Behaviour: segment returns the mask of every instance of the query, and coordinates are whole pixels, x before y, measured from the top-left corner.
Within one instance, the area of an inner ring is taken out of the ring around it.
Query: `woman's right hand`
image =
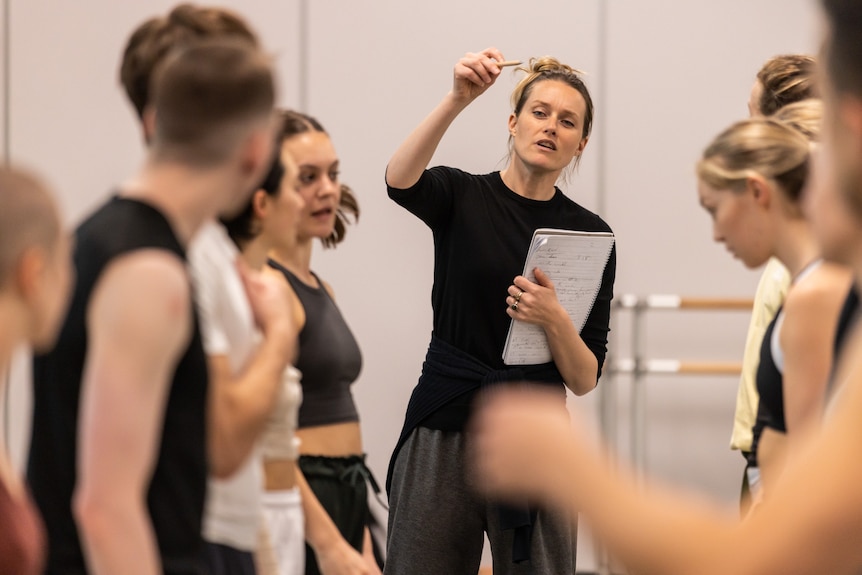
[[[496,48],[489,48],[478,53],[469,53],[460,59],[454,69],[453,88],[422,122],[413,131],[402,143],[391,158],[386,170],[386,182],[391,187],[404,190],[411,187],[417,183],[431,160],[438,145],[451,123],[463,109],[492,85],[501,72],[495,62],[505,61],[502,55]]]
[[[501,52],[492,46],[478,53],[468,53],[459,60],[454,69],[454,77],[452,95],[456,100],[468,103],[472,101],[487,90],[495,82],[501,70],[494,62],[503,62],[504,58]]]
[[[321,575],[372,575],[368,564],[363,556],[342,538],[340,538],[324,549],[315,549],[316,558]]]

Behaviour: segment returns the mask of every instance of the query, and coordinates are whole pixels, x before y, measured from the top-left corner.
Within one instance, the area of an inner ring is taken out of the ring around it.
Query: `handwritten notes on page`
[[[604,271],[614,244],[614,237],[612,233],[574,231],[542,228],[535,231],[526,259],[523,275],[535,283],[534,269],[539,268],[547,274],[554,285],[558,299],[567,312],[580,333],[597,297]],[[508,365],[529,365],[549,362],[552,358],[548,342],[543,327],[512,319],[503,353],[504,363]]]

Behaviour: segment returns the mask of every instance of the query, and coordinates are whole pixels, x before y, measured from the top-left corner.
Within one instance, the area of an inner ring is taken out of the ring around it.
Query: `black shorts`
[[[229,546],[217,543],[205,542],[205,560],[208,575],[256,575],[256,571],[253,554],[250,552],[239,550]]]

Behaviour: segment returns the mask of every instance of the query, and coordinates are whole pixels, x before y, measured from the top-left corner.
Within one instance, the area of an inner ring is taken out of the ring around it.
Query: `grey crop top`
[[[299,428],[359,421],[358,414],[350,386],[357,379],[362,367],[361,351],[356,340],[338,308],[317,276],[320,287],[315,288],[306,284],[277,262],[269,260],[269,265],[283,274],[295,292],[304,308],[306,316],[305,324],[299,336],[299,356],[294,366],[302,373],[301,381],[303,399],[300,406],[298,424]]]

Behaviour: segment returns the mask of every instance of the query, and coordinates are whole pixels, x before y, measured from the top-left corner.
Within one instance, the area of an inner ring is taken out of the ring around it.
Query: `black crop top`
[[[362,366],[361,352],[356,340],[338,308],[317,276],[320,287],[310,287],[277,262],[270,260],[269,265],[283,274],[295,292],[304,308],[306,316],[305,324],[299,336],[299,356],[295,366],[302,374],[301,380],[303,398],[299,411],[298,424],[299,428],[359,421],[358,414],[350,387],[358,377]]]
[[[783,378],[782,373],[777,366],[772,351],[772,341],[775,329],[782,310],[780,308],[768,327],[762,340],[759,365],[756,374],[756,385],[759,396],[759,400],[756,418],[753,430],[753,439],[749,460],[752,466],[757,466],[757,448],[764,429],[768,427],[782,433],[786,432],[784,413],[783,384]]]

